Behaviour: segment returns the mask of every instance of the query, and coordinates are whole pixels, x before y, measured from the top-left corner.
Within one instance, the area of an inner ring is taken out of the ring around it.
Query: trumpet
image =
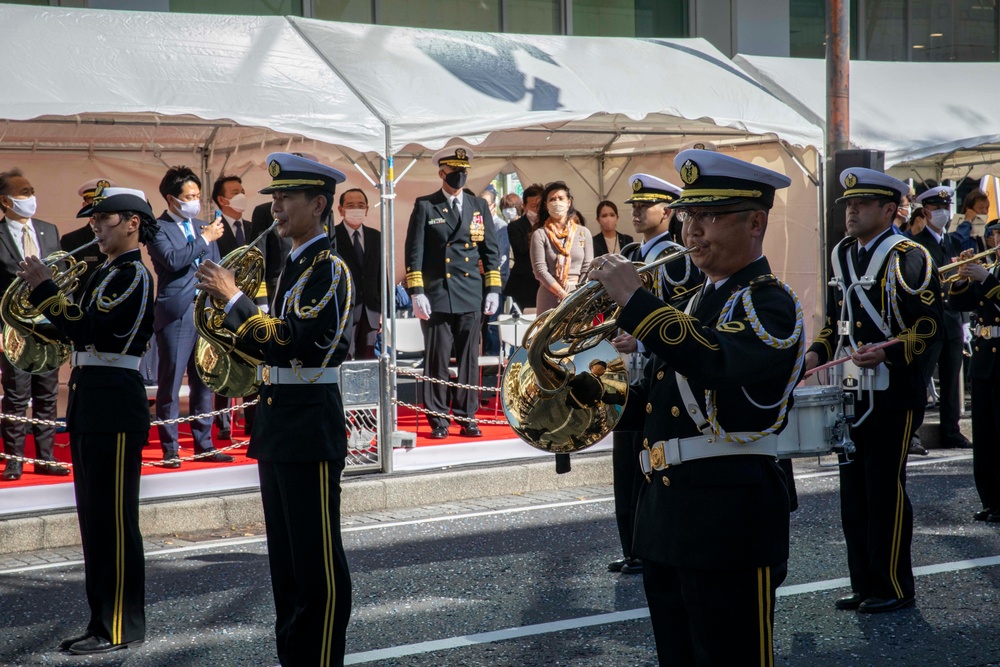
[[[195,363],[197,372],[204,383],[215,393],[231,398],[247,396],[255,392],[259,386],[257,367],[262,361],[238,349],[236,336],[223,326],[225,303],[200,291],[194,301],[194,324],[199,336],[195,350]],[[264,257],[256,244],[279,223],[276,218],[270,226],[247,245],[234,249],[221,260],[220,266],[234,271],[237,287],[246,295],[256,295],[263,279]]]
[[[15,278],[0,299],[0,318],[3,322],[3,335],[4,353],[13,366],[28,373],[41,374],[55,370],[68,360],[72,349],[65,336],[29,302],[31,286],[21,278]],[[57,251],[47,256],[43,261],[44,265],[51,268],[52,278],[61,294],[68,296],[78,287],[80,278],[88,269],[86,262],[76,260],[74,255],[99,241],[95,238],[89,242],[71,251]],[[62,270],[55,266],[58,262],[66,262],[66,268]]]
[[[603,439],[620,420],[627,397],[629,380],[624,361],[609,341],[616,333],[621,308],[611,299],[600,281],[591,280],[572,292],[555,308],[539,316],[524,334],[523,346],[512,354],[501,381],[501,403],[512,429],[531,446],[554,453],[569,453],[582,450]],[[651,290],[661,266],[687,257],[695,248],[667,251],[654,262],[637,267],[644,288]]]
[[[987,270],[991,270],[996,267],[1000,259],[1000,249],[994,248],[979,253],[964,259],[942,266],[938,269],[940,280],[942,284],[955,282],[964,278],[958,274],[958,270],[963,266],[972,262],[981,262]],[[990,255],[993,255],[992,262],[987,259]]]

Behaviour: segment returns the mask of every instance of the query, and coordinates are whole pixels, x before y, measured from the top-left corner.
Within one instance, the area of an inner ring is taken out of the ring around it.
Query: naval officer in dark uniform
[[[60,237],[60,245],[61,249],[68,252],[84,246],[96,237],[89,221],[81,227]],[[82,199],[81,214],[92,206],[93,199],[98,188],[105,189],[115,186],[109,179],[99,178],[84,183],[78,190],[78,194]],[[106,258],[95,246],[90,246],[74,255],[76,260],[85,262],[88,268],[87,275],[93,275],[103,264]],[[84,278],[73,293],[74,301],[79,303],[87,282]]]
[[[974,513],[973,519],[996,523],[1000,522],[1000,352],[1000,280],[1000,263],[989,269],[980,261],[966,263],[958,269],[960,278],[951,286],[948,303],[955,309],[972,311],[973,350],[969,374],[972,386],[972,427],[973,469],[975,485],[983,507]],[[1000,221],[994,221],[985,227],[984,238],[988,248],[997,249],[1000,244]],[[960,254],[961,259],[969,259],[976,251],[967,250]],[[997,258],[990,256],[987,261],[991,262]]]
[[[351,581],[340,532],[340,480],[345,464],[347,441],[345,415],[339,385],[339,367],[349,351],[352,296],[349,269],[334,253],[322,221],[330,214],[336,185],[346,180],[343,172],[296,155],[275,152],[267,157],[272,183],[259,192],[273,195],[272,210],[280,237],[293,241],[267,314],[237,288],[232,272],[206,260],[197,269],[198,288],[228,303],[224,326],[234,332],[242,349],[264,360],[260,398],[247,455],[257,459],[276,612],[276,643],[280,664],[286,667],[302,665],[343,665],[347,628],[351,607]]]
[[[101,252],[108,256],[103,266],[89,277],[79,305],[69,302],[51,279],[50,270],[36,257],[25,258],[18,274],[34,288],[29,297],[33,305],[73,342],[73,350],[67,414],[75,491],[85,565],[85,587],[91,614],[85,633],[62,642],[60,648],[79,655],[105,653],[140,644],[145,638],[144,585],[144,556],[139,524],[139,488],[142,448],[147,444],[150,425],[149,408],[138,364],[153,334],[153,278],[143,263],[138,243],[150,244],[158,226],[143,191],[121,188],[98,188],[91,207],[83,209],[79,217],[91,217]]]
[[[890,612],[914,603],[914,581],[910,558],[913,520],[912,506],[905,490],[907,458],[911,437],[923,420],[927,379],[941,337],[942,311],[940,284],[926,249],[894,231],[892,225],[898,205],[910,189],[906,183],[873,169],[849,168],[839,175],[845,190],[847,236],[830,253],[835,284],[828,293],[826,323],[807,353],[807,369],[832,360],[850,357],[850,361],[831,369],[831,382],[854,394],[856,421],[849,432],[857,447],[851,463],[839,466],[842,522],[847,546],[852,594],[834,602],[837,609],[873,613]],[[899,342],[877,350],[868,346],[893,338]]]
[[[432,159],[439,167],[442,189],[432,194],[417,198],[410,218],[405,241],[406,286],[412,298],[414,315],[421,319],[425,345],[424,372],[428,377],[449,380],[448,368],[453,349],[457,360],[459,384],[478,385],[478,362],[482,315],[490,316],[497,311],[501,289],[500,260],[492,214],[486,201],[463,190],[473,153],[468,147],[454,146],[438,152]],[[457,420],[461,420],[461,436],[480,437],[482,433],[474,421],[479,402],[476,390],[452,389],[443,384],[429,383],[425,386],[425,408],[447,416],[450,407]],[[447,438],[450,418],[428,414],[432,439]],[[480,276],[478,263],[481,259],[484,273]]]
[[[628,402],[623,427],[643,432],[641,464],[644,475],[636,517],[634,553],[643,560],[643,577],[660,665],[773,665],[772,629],[776,588],[785,578],[789,544],[789,501],[785,476],[778,464],[776,439],[768,436],[783,429],[805,352],[802,308],[789,288],[772,275],[761,248],[776,190],[791,184],[786,176],[722,154],[703,150],[682,150],[674,162],[685,185],[681,197],[670,204],[683,224],[683,245],[695,248],[691,259],[706,277],[705,287],[681,311],[643,289],[631,262],[616,255],[600,259],[591,273],[622,307],[619,324],[664,363],[659,369],[649,364],[642,384]]]

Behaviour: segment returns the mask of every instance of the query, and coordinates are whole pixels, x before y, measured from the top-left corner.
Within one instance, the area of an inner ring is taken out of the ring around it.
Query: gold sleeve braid
[[[405,277],[406,287],[409,288],[424,287],[424,283],[422,273],[422,271],[408,271]]]
[[[254,340],[259,343],[266,343],[272,340],[280,345],[286,345],[290,342],[290,338],[282,338],[279,334],[279,326],[282,322],[281,318],[271,317],[259,309],[257,313],[249,318],[240,325],[236,332],[237,337],[241,337],[252,336]]]
[[[833,350],[830,341],[834,331],[829,327],[825,327],[820,331],[815,343],[821,344],[826,350],[826,359],[831,359],[833,356]]]
[[[925,351],[927,346],[925,341],[933,338],[937,332],[937,323],[933,318],[927,317],[919,317],[912,327],[902,331],[897,335],[897,339],[902,342],[904,349],[904,354],[907,364],[912,363],[913,359],[921,354]],[[923,327],[925,331],[919,331]]]
[[[699,332],[699,322],[694,318],[671,306],[665,306],[654,311],[645,318],[635,330],[635,337],[641,340],[652,333],[654,327],[659,329],[657,334],[664,343],[671,345],[676,345],[685,341],[688,337],[692,338],[698,343],[710,350],[718,350],[720,346],[712,343]]]
[[[496,287],[502,287],[500,271],[498,270],[491,270],[486,272],[485,273],[485,284],[487,288]]]

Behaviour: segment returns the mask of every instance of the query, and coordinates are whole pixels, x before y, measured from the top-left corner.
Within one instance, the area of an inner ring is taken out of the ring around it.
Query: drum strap
[[[868,275],[860,277],[869,278],[873,281],[872,285],[855,291],[861,304],[871,319],[887,338],[892,335],[891,330],[882,314],[874,305],[868,297],[868,292],[871,286],[874,286],[874,278],[878,273],[885,261],[889,253],[897,244],[905,242],[907,238],[899,234],[891,234],[884,239],[875,250],[868,265]],[[843,268],[839,250],[843,240],[834,250],[831,257],[831,261],[837,281],[841,288],[845,292],[843,280]],[[859,278],[853,262],[848,262],[848,268],[851,284],[857,283]]]

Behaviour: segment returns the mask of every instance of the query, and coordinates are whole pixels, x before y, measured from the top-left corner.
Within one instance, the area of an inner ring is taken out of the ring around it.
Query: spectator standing
[[[341,193],[337,210],[342,221],[334,227],[335,249],[348,266],[354,286],[353,332],[348,359],[376,359],[375,345],[381,322],[382,253],[380,232],[364,224],[369,210],[367,195],[363,190],[355,188]]]
[[[572,194],[565,182],[557,181],[547,185],[542,194],[542,206],[531,237],[531,258],[535,276],[539,282],[536,301],[537,312],[541,313],[553,308],[586,277],[593,259],[593,240],[585,225],[584,219],[573,206]]]
[[[617,207],[614,203],[608,200],[603,200],[597,206],[596,213],[597,221],[601,228],[601,232],[593,236],[593,244],[594,258],[609,253],[620,254],[623,247],[633,242],[633,237],[617,231],[617,226],[619,219],[619,215]]]
[[[522,310],[535,307],[539,283],[535,276],[530,254],[531,234],[537,220],[542,194],[544,187],[540,184],[532,184],[523,191],[523,214],[508,225],[508,238],[511,248],[511,258],[512,264],[509,278],[503,287],[503,296],[510,297]]]

